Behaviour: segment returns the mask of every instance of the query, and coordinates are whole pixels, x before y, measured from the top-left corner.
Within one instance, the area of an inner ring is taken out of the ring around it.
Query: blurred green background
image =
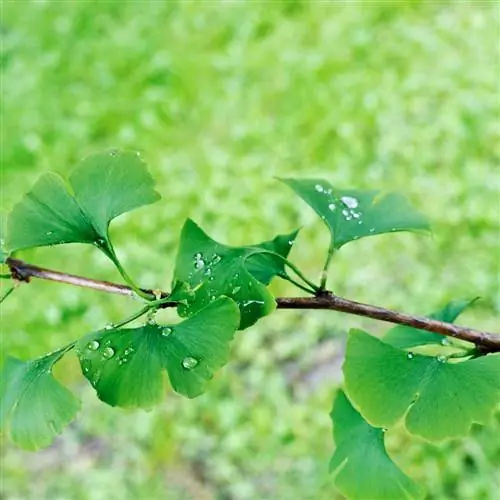
[[[325,255],[328,233],[309,209],[273,176],[322,176],[338,187],[400,189],[433,220],[433,237],[400,234],[370,238],[348,245],[335,257],[328,284],[342,296],[423,314],[454,298],[481,296],[482,300],[460,318],[462,324],[497,331],[500,306],[499,218],[500,214],[499,140],[499,3],[486,2],[345,2],[295,1],[183,2],[3,1],[2,38],[2,208],[9,209],[47,168],[67,173],[84,154],[117,146],[141,151],[157,181],[163,201],[115,220],[111,231],[124,264],[143,286],[168,289],[180,229],[186,217],[192,216],[212,237],[232,245],[255,243],[305,225],[291,257],[311,278],[317,278]],[[357,326],[379,335],[389,326],[339,313],[278,311],[236,337],[231,363],[220,372],[205,395],[191,402],[166,390],[165,402],[151,413],[121,411],[99,403],[71,357],[59,367],[59,377],[83,399],[82,412],[52,447],[34,454],[17,450],[8,442],[2,443],[0,497],[7,499],[221,499],[338,499],[326,466],[333,449],[328,411],[339,382],[346,330]],[[131,300],[42,281],[18,289],[2,308],[1,350],[23,358],[36,357],[128,313],[139,305]],[[402,468],[427,487],[431,499],[497,499],[500,486],[500,420],[485,428],[477,427],[469,438],[432,447],[397,430],[389,433],[389,447]],[[95,249],[77,245],[21,252],[20,256],[33,263],[93,277],[120,280],[110,263]],[[288,284],[274,283],[275,294],[298,294]]]

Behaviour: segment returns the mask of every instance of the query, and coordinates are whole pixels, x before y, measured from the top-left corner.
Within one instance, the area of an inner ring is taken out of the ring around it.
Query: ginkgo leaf
[[[398,349],[362,331],[352,330],[349,335],[345,361],[343,367],[346,391],[349,399],[371,425],[388,428],[392,426],[405,415],[405,424],[410,433],[434,441],[466,435],[474,422],[483,424],[487,423],[500,400],[500,354],[493,354],[465,361],[449,360],[443,356],[425,356]]]
[[[298,234],[299,229],[288,234],[276,236],[273,240],[267,241],[253,247],[269,251],[280,255],[283,259],[268,253],[259,253],[251,255],[246,259],[245,265],[250,274],[267,286],[276,275],[286,273],[284,258],[287,258]]]
[[[372,189],[367,191],[334,189],[330,183],[321,179],[290,179],[279,179],[286,184],[310,206],[314,209],[330,230],[333,248],[338,249],[347,243],[364,237],[387,233],[402,231],[426,231],[430,229],[427,219],[412,207],[404,196],[398,193],[392,193],[382,194],[378,191]]]
[[[33,450],[50,445],[56,435],[60,434],[65,426],[74,418],[80,407],[80,403],[71,392],[54,379],[52,372],[52,367],[63,355],[65,351],[59,351],[44,357],[30,361],[23,361],[9,356],[5,361],[0,376],[0,428],[3,432],[9,429],[13,442],[25,449]]]
[[[213,240],[189,218],[182,229],[180,245],[175,266],[174,279],[187,282],[195,292],[194,298],[188,301],[187,305],[180,305],[178,309],[180,315],[188,316],[204,308],[212,301],[221,296],[227,296],[233,299],[238,305],[240,309],[241,319],[240,329],[248,328],[260,318],[273,311],[276,306],[275,300],[263,284],[251,274],[246,265],[248,257],[266,253],[262,248],[254,247],[232,247],[224,245]],[[261,278],[268,279],[272,273],[276,275],[283,271],[282,263],[271,258],[267,263],[267,272],[261,272],[262,262],[258,263],[257,268]]]
[[[155,202],[160,198],[158,194],[153,188],[153,181],[144,162],[133,152],[112,152],[92,155],[84,160],[71,172],[69,187],[62,177],[55,173],[48,173],[42,176],[34,186],[12,210],[9,216],[6,247],[11,251],[32,247],[78,242],[95,244],[103,248],[109,243],[108,228],[110,221],[117,216],[138,207]]]
[[[387,332],[383,338],[384,342],[393,346],[403,349],[418,346],[435,344],[444,345],[451,344],[447,337],[439,334],[402,325],[398,325]],[[472,305],[478,298],[471,299],[450,301],[449,303],[440,310],[428,315],[429,318],[439,320],[444,322],[453,323],[458,316],[468,307]]]
[[[172,325],[147,324],[139,328],[103,330],[92,334],[80,340],[76,347],[84,376],[91,382],[101,400],[113,406],[150,408],[161,400],[163,392],[162,373],[167,370],[173,390],[190,398],[198,396],[204,391],[206,384],[213,376],[215,371],[227,363],[229,352],[229,345],[239,324],[239,313],[237,305],[230,298],[221,297],[193,316],[178,324]]]
[[[424,490],[414,481],[403,473],[392,460],[386,450],[384,442],[385,436],[385,429],[371,426],[353,407],[343,391],[339,390],[330,414],[333,425],[333,434],[336,447],[330,462],[330,471],[335,474],[335,484],[341,493],[351,500],[379,500],[420,499],[425,496]]]

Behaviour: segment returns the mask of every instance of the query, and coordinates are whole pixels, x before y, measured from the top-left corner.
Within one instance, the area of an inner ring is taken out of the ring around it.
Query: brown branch
[[[329,292],[323,292],[321,296],[313,297],[281,298],[276,299],[278,309],[314,309],[338,311],[411,327],[474,343],[482,353],[500,352],[500,335],[476,330],[424,317],[412,315],[354,301],[339,297]],[[54,281],[120,295],[133,296],[134,292],[128,286],[105,281],[101,281],[42,268],[17,259],[9,258],[7,262],[13,277],[19,281],[29,282],[31,278],[36,278]],[[176,303],[165,303],[162,307],[173,307]],[[168,297],[167,293],[161,292],[162,299]],[[150,289],[142,289],[147,293],[155,293]]]

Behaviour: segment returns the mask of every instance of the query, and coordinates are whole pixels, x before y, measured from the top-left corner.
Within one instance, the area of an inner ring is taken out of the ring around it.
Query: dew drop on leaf
[[[414,358],[414,354],[412,352],[408,352],[407,357],[407,358],[411,360],[412,359]]]
[[[94,351],[98,349],[100,344],[99,343],[98,341],[94,340],[92,341],[91,341],[87,344],[87,348],[90,350]]]
[[[331,203],[328,205],[328,209],[333,212],[336,208],[336,207],[334,203]]]
[[[324,190],[322,185],[318,184],[315,185],[315,190],[320,193],[322,193]]]
[[[342,198],[341,196],[341,201],[349,208],[356,208],[358,205],[358,201],[356,198],[348,196],[343,196]]]
[[[164,327],[162,330],[162,336],[167,337],[173,332],[173,329],[170,327]]]
[[[190,370],[196,367],[199,361],[192,357],[187,357],[182,361],[182,365],[184,369]]]
[[[106,347],[105,349],[104,347],[102,354],[104,358],[108,359],[112,358],[115,353],[114,349],[110,347]]]
[[[442,363],[446,363],[447,361],[447,360],[446,356],[440,355],[441,356],[437,356],[437,358],[436,358],[438,362]]]

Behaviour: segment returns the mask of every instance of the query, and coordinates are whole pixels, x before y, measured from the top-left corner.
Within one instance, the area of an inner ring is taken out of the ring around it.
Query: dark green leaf
[[[447,345],[450,343],[447,337],[439,334],[401,325],[390,329],[383,338],[384,342],[399,348],[403,349],[417,346],[434,344]],[[429,318],[439,320],[444,322],[453,323],[458,316],[468,307],[474,303],[478,298],[474,299],[451,301],[442,309],[428,315]]]
[[[108,227],[111,220],[122,213],[158,200],[159,196],[153,188],[153,181],[148,172],[145,163],[133,152],[118,152],[97,154],[85,159],[75,168],[70,177],[72,192],[62,177],[54,173],[45,174],[13,209],[8,221],[7,248],[11,251],[32,247],[76,242],[102,244],[108,241]]]
[[[26,449],[33,450],[50,445],[53,440],[75,416],[80,407],[80,403],[71,392],[54,379],[52,375],[52,367],[60,359],[64,352],[59,351],[45,357],[27,362],[11,357],[5,359],[0,378],[0,427],[3,433],[9,427],[12,439],[17,445]]]
[[[176,325],[147,324],[140,328],[107,330],[94,333],[79,341],[76,347],[83,373],[95,388],[100,399],[113,406],[150,408],[161,400],[163,390],[162,373],[166,369],[174,390],[190,398],[196,397],[204,391],[207,381],[211,379],[215,371],[227,363],[229,352],[229,345],[239,324],[239,313],[236,304],[230,298],[220,298],[190,318]]]
[[[245,265],[250,274],[262,283],[268,285],[277,274],[284,274],[286,273],[284,260],[271,254],[263,253],[259,253],[249,256],[246,261]],[[279,235],[272,240],[264,242],[255,246],[255,248],[262,249],[278,254],[286,259],[288,256],[297,236],[299,228],[289,234],[283,235]]]
[[[383,195],[377,190],[366,191],[334,189],[327,181],[320,179],[279,179],[291,188],[309,205],[315,210],[330,230],[333,247],[338,249],[347,243],[364,237],[393,232],[404,231],[424,231],[430,228],[427,219],[413,208],[405,197],[398,193],[390,193]]]
[[[175,270],[174,279],[187,282],[195,292],[195,298],[188,301],[188,305],[179,305],[179,315],[188,316],[204,308],[212,301],[221,296],[231,297],[238,305],[240,309],[241,319],[240,330],[248,327],[255,323],[258,319],[273,311],[276,306],[273,296],[269,293],[264,285],[249,272],[246,266],[246,261],[250,256],[263,253],[262,249],[255,247],[231,247],[216,242],[203,232],[192,220],[188,219],[182,229],[180,245],[177,257]],[[267,278],[271,273],[278,274],[282,271],[281,263],[270,259],[267,274],[261,273],[261,277]]]
[[[343,368],[347,393],[349,398],[367,421],[374,426],[389,428],[406,414],[406,427],[410,433],[434,441],[463,436],[467,434],[473,422],[486,424],[500,401],[500,353],[465,361],[451,362],[442,356],[434,357],[410,353],[392,346],[362,331],[352,330],[349,335],[346,356]]]
[[[336,448],[330,462],[330,471],[336,474],[335,479],[335,484],[342,494],[352,500],[380,500],[419,499],[424,497],[425,493],[421,487],[399,469],[387,453],[384,442],[384,429],[372,427],[353,407],[343,391],[339,390],[330,415],[334,426],[334,437]]]

